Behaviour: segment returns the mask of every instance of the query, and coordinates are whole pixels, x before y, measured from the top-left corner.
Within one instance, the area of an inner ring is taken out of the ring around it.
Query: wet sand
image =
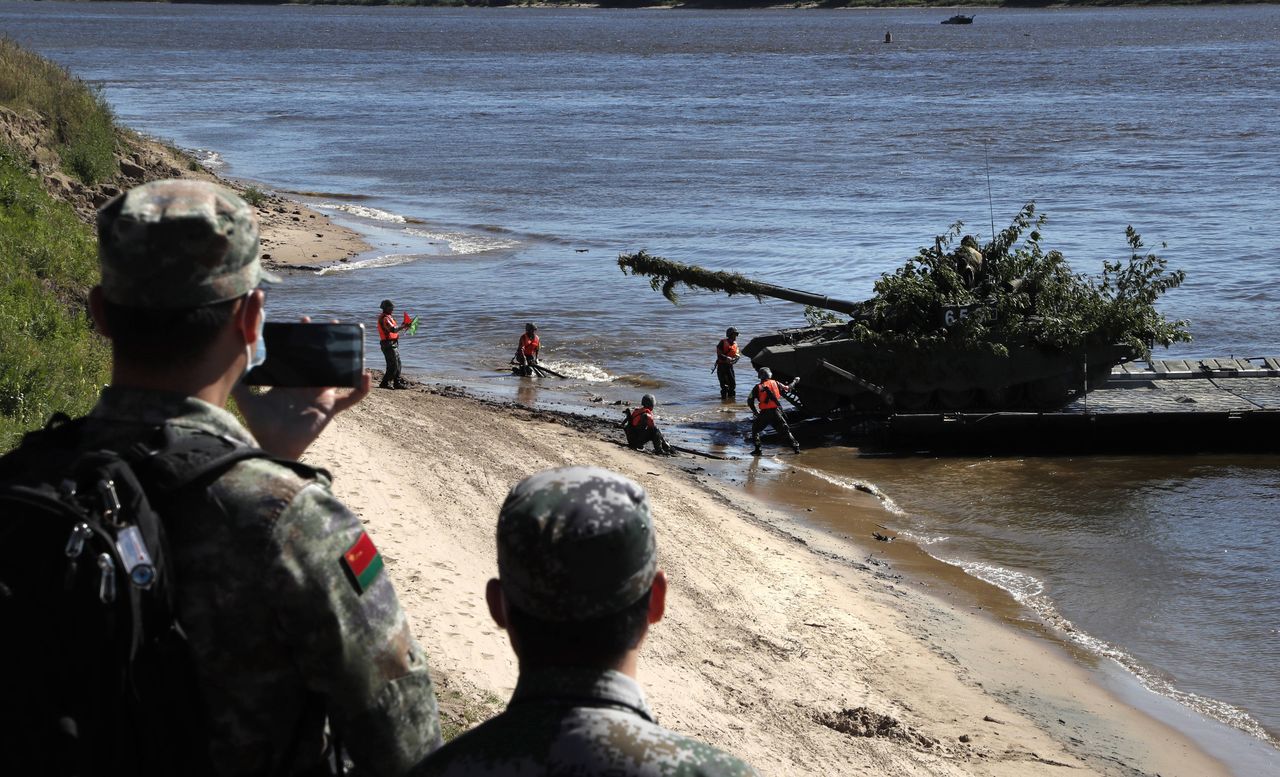
[[[359,233],[343,225],[334,223],[329,216],[295,201],[269,193],[256,208],[260,224],[260,250],[264,265],[271,269],[315,269],[347,261],[372,248]]]
[[[668,460],[630,451],[616,442],[617,431],[594,421],[419,388],[414,391],[379,391],[341,419],[315,445],[306,458],[334,470],[336,491],[368,524],[441,683],[445,715],[462,726],[499,707],[513,688],[517,670],[504,636],[488,619],[481,592],[496,568],[492,536],[497,509],[511,484],[536,469],[573,463],[601,464],[635,478],[649,490],[654,503],[661,564],[673,579],[669,613],[641,654],[641,680],[662,723],[740,754],[767,774],[1022,775],[1032,773],[1206,775],[1229,773],[1184,737],[1117,699],[1057,643],[997,623],[963,594],[967,584],[925,590],[902,575],[914,550],[906,543],[886,543],[892,554],[870,554],[834,529],[764,503],[708,470],[709,460],[686,457]],[[844,517],[874,525],[886,515],[874,495],[841,504]]]

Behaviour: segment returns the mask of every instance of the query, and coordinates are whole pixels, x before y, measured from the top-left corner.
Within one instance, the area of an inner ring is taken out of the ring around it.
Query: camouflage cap
[[[497,532],[499,578],[508,601],[530,615],[553,622],[581,621],[616,613],[639,600],[651,587],[656,571],[656,548],[653,524],[645,491],[635,482],[611,471],[592,467],[568,467],[540,472],[523,480],[511,489],[500,511]]]
[[[106,203],[98,212],[99,256],[105,299],[119,305],[149,309],[174,309],[195,307],[237,298],[266,281],[279,280],[262,269],[258,257],[259,236],[256,215],[245,201],[226,188],[204,181],[162,180],[139,185]]]

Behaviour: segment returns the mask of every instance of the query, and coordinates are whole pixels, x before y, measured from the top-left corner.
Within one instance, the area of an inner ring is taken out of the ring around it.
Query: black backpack
[[[202,499],[209,484],[234,463],[269,454],[211,434],[187,432],[180,436],[164,425],[116,450],[86,450],[82,441],[99,421],[60,416],[43,430],[27,434],[19,448],[0,459],[0,718],[0,762],[15,775],[200,774],[210,771],[209,763],[191,756],[207,752],[206,726],[184,633],[174,615],[175,588],[162,518],[180,521],[191,499]]]

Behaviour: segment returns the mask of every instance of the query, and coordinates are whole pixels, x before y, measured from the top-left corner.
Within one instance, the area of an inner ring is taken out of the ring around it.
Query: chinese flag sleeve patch
[[[356,542],[341,557],[341,563],[348,577],[358,594],[361,594],[371,586],[383,569],[384,563],[381,555],[366,532],[362,532]]]

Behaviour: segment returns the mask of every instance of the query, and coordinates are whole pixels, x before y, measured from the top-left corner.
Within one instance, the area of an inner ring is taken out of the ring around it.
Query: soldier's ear
[[[258,336],[258,329],[259,317],[264,316],[265,293],[260,289],[255,289],[246,294],[240,303],[236,316],[237,326],[240,330],[245,342],[249,344],[255,343]]]
[[[491,578],[486,585],[485,596],[490,614],[496,625],[505,630],[508,624],[505,601],[500,582],[497,578]]]
[[[667,579],[663,570],[658,570],[655,575],[650,595],[647,620],[650,625],[658,623],[665,614],[665,602],[667,590]]]

